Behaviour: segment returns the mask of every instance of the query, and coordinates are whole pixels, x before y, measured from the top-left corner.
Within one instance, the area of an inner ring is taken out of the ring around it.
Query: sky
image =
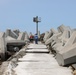
[[[39,29],[40,33],[43,33],[50,30],[51,28],[55,28],[55,29],[62,24],[64,24],[66,26],[70,26],[72,28],[76,28],[76,0],[0,0],[0,31],[6,31],[6,29],[11,29],[11,30],[15,29],[19,29],[21,31],[27,31],[29,34],[29,32],[36,33],[36,24],[37,23],[33,22],[33,17],[36,17],[37,16],[41,18],[41,21],[42,22],[38,23],[38,31]]]

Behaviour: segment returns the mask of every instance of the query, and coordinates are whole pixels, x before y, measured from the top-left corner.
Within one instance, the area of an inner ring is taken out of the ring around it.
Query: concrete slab
[[[30,46],[29,44],[27,48],[30,49],[46,49],[47,48],[46,45],[40,44],[30,44]]]
[[[54,55],[47,53],[49,54],[45,53],[26,53],[26,55],[24,54],[25,55],[17,60],[17,64],[13,64],[15,63],[11,64],[10,62],[6,69],[6,71],[4,71],[4,74],[8,74],[9,73],[11,75],[11,74],[14,75],[57,75],[55,74],[59,75],[63,74],[61,75],[72,75],[72,70],[70,68],[66,67],[59,66],[59,65],[56,60],[53,56]],[[39,48],[40,51],[42,49],[43,51],[43,46],[45,49],[45,45],[44,45],[40,43],[38,45],[37,43],[37,47],[34,43],[33,45],[32,43],[33,49],[29,48],[28,50],[30,49],[31,50],[35,50],[36,47]],[[32,45],[30,43],[29,47]],[[25,52],[25,48],[23,51]],[[47,48],[46,50],[48,50]],[[22,52],[21,53],[22,55]]]
[[[72,75],[71,71],[72,72],[69,68],[59,66],[55,59],[54,59],[53,55],[47,54],[38,54],[40,53],[36,54],[35,53],[33,54],[26,54],[22,59],[21,57],[18,61],[20,62],[18,62],[18,66],[14,69],[16,75],[56,75],[57,72],[57,75],[62,75],[60,74],[65,75]]]
[[[26,53],[49,53],[49,50],[45,49],[40,48],[42,49],[39,48],[37,49],[28,49],[27,48]]]

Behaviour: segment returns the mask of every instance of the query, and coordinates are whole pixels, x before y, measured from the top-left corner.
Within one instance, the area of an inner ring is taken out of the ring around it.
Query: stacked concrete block
[[[43,39],[45,43],[47,37],[49,33],[50,32],[46,31]]]
[[[69,35],[68,34],[68,30],[65,30],[60,37],[58,37],[57,41],[59,38],[60,41],[59,42],[54,40],[55,42],[54,47],[53,45],[53,49],[57,52],[59,52],[65,45],[70,37],[68,37]],[[60,46],[59,47],[59,45],[60,45]]]
[[[19,29],[13,30],[14,34],[15,32],[17,36],[18,34],[18,37],[20,32]]]
[[[46,34],[45,32],[44,41],[45,41],[50,38],[52,34],[50,30],[46,36]]]
[[[12,36],[8,36],[4,39],[7,41],[12,40],[17,40],[17,39],[10,37]]]
[[[73,32],[71,28],[68,26],[67,27],[67,28],[69,32],[69,38]]]
[[[59,32],[53,28],[50,29],[50,30],[52,34],[55,34]]]
[[[53,47],[56,52],[59,52],[63,50],[64,49],[65,51],[64,47],[65,48],[72,45],[72,44],[76,43],[76,34],[75,36],[76,32],[76,31],[74,32],[73,32],[70,38],[66,39],[66,42],[63,43],[62,46],[57,46]]]
[[[62,39],[60,40],[67,38],[69,38],[68,30],[65,30],[60,37],[57,38],[60,39]]]
[[[1,60],[5,60],[5,52],[7,51],[5,39],[5,33],[4,32],[0,32],[0,54]]]
[[[44,43],[47,45],[52,44],[50,43],[54,42],[54,39],[57,40],[57,37],[62,34],[58,33],[58,34],[54,34]]]
[[[75,43],[76,43],[76,31],[74,31],[71,35],[71,36],[66,43],[65,46],[71,45]]]
[[[62,32],[62,33],[66,30],[68,30],[66,29],[70,27],[67,27],[62,24],[63,25],[61,25],[57,28],[58,30],[58,32]]]
[[[20,32],[19,30],[15,30],[11,31],[11,29],[7,29],[5,33],[4,32],[0,32],[0,56],[1,60],[3,60],[7,59],[7,56],[9,56],[13,54],[14,52],[19,51],[22,47],[26,45],[26,40],[28,43],[29,37],[27,33],[28,32]],[[12,52],[13,52],[13,53],[12,54]]]
[[[20,49],[22,45],[23,47],[25,45],[25,41],[23,41],[25,38],[25,32],[21,32],[17,30],[16,29],[14,33],[10,30],[7,30],[7,34],[6,32],[7,37],[5,38],[7,46],[8,46],[8,48],[12,47],[13,48],[9,50],[11,50],[19,47]],[[15,32],[16,34],[18,37],[18,38],[14,36],[14,34]],[[19,37],[18,35],[17,32],[18,34],[19,32]]]
[[[61,64],[62,66],[74,63],[76,63],[76,42],[75,44],[67,46],[62,49],[62,52],[61,50],[58,54],[57,52],[56,58],[60,66]]]
[[[59,65],[62,65],[63,66],[71,64],[76,63],[76,30],[75,29],[71,29],[71,28],[67,26],[62,25],[57,28],[58,30],[59,31],[55,31],[54,29],[51,29],[50,33],[48,33],[47,37],[46,35],[47,40],[45,41],[44,41],[46,45],[52,47],[50,48],[52,52],[53,51],[54,51],[56,56],[56,60],[58,61]],[[52,35],[52,36],[49,35],[53,34]]]
[[[47,39],[45,43],[46,45],[51,43],[55,40],[53,39],[59,38],[57,37],[61,35],[61,33],[60,33],[56,30],[52,28],[53,29],[50,29],[51,32],[47,35],[51,37],[48,38],[48,41]]]
[[[18,35],[12,31],[10,30],[12,29],[7,29],[6,32],[6,37],[9,36],[10,36],[16,39],[18,38]]]
[[[51,30],[50,28],[50,31],[44,34],[47,36],[44,38],[48,39],[54,34],[58,33],[58,31],[56,31],[56,30],[52,28]],[[47,33],[48,33],[48,34],[47,35]]]
[[[25,32],[20,32],[18,37],[17,40],[24,40],[25,38]]]
[[[51,47],[57,52],[61,51],[62,49],[62,47],[63,49],[69,39],[71,34],[71,29],[67,28],[69,27],[64,28],[66,27],[62,25],[60,26],[61,30],[60,29],[61,33],[61,36],[60,36],[55,40],[54,41],[55,45],[54,43],[54,46]],[[61,40],[59,41],[55,41],[57,40]],[[60,45],[60,46],[59,47],[59,45]]]
[[[55,31],[54,29],[51,29],[51,33],[48,34],[46,37],[47,38],[47,40],[45,40],[45,43],[46,45],[52,44],[53,43],[57,44],[57,43],[63,43],[63,44],[66,43],[68,38],[70,38],[70,32],[72,31],[68,27],[65,27],[64,25],[62,25],[58,27],[58,31]],[[48,36],[50,36],[49,38],[47,38]],[[52,35],[51,37],[50,35]],[[45,36],[44,39],[45,39]],[[59,31],[59,32],[58,32]],[[59,41],[60,40],[60,41]]]
[[[0,32],[0,38],[5,37],[5,33],[4,32]]]
[[[24,40],[27,41],[29,41],[29,36],[27,32],[25,30],[25,36]]]

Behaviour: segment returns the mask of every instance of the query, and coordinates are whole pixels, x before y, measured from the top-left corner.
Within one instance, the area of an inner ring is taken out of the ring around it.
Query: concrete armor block
[[[6,32],[6,37],[9,36],[10,36],[16,39],[18,38],[18,35],[15,35],[17,34],[12,31],[10,30],[12,29],[7,29]]]
[[[58,61],[59,65],[63,65],[62,66],[74,63],[76,62],[75,58],[76,60],[76,42],[75,44],[67,46],[64,48],[63,49],[63,50],[58,53],[57,52],[56,59]]]
[[[18,37],[17,40],[24,40],[25,38],[25,32],[20,32]]]
[[[5,52],[7,51],[5,39],[5,33],[4,32],[0,32],[0,54],[1,60],[5,60]]]

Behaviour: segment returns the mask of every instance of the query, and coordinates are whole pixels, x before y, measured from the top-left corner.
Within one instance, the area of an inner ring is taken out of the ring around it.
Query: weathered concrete
[[[76,63],[71,65],[73,66],[72,67],[76,70]]]
[[[44,36],[43,40],[46,41],[47,37],[49,33],[50,32],[46,31]]]
[[[55,32],[53,29],[51,30],[52,36],[45,41],[44,41],[46,46],[47,45],[48,46],[49,45],[51,50],[52,49],[52,52],[54,50],[54,52],[56,52],[58,54],[56,56],[57,57],[57,60],[60,65],[67,65],[67,64],[70,64],[76,62],[74,59],[76,59],[75,55],[76,56],[76,54],[74,53],[75,52],[75,49],[76,49],[75,44],[76,43],[76,31],[75,30],[70,28],[70,27],[66,27],[66,26],[62,25],[58,27],[58,32]],[[52,32],[53,32],[53,33]],[[63,52],[63,53],[62,53]],[[70,53],[71,53],[71,54]],[[69,54],[70,54],[70,55]]]
[[[25,38],[25,32],[20,32],[18,37],[17,40],[24,40]]]
[[[6,38],[8,36],[12,36],[10,37],[17,39],[18,35],[15,35],[17,34],[12,31],[10,30],[12,29],[7,29],[6,32]]]
[[[52,48],[57,52],[61,51],[63,47],[65,47],[70,38],[72,33],[71,34],[71,30],[67,27],[64,32],[64,28],[63,31],[62,35],[58,37],[58,38],[53,41],[55,42],[51,42],[55,45],[52,45]],[[68,28],[68,29],[67,30],[67,28]],[[61,41],[58,41],[59,40]],[[60,45],[60,46],[59,47],[59,45]]]
[[[74,31],[71,36],[66,43],[65,46],[71,45],[75,43],[76,43],[76,31]]]
[[[60,37],[57,38],[62,40],[66,38],[70,38],[69,35],[68,30],[65,30]]]
[[[57,34],[58,32],[56,30],[52,28],[52,29],[51,28],[50,31],[45,33],[45,36],[44,36],[44,41],[46,45],[50,43],[53,37],[53,35]],[[51,38],[52,37],[52,38]],[[50,39],[51,39],[51,40]],[[48,42],[49,41],[49,42]]]
[[[41,49],[43,48],[39,49],[41,48],[36,49],[38,48],[34,49],[30,49],[26,50],[26,53],[49,53],[49,50],[45,49]]]
[[[48,48],[44,45],[39,43],[40,44],[31,44],[26,48],[31,49],[44,49]]]
[[[53,28],[50,29],[50,30],[52,34],[55,34],[59,32]]]
[[[5,39],[5,33],[4,32],[0,32],[0,52],[1,60],[5,60],[5,52],[7,51]]]
[[[25,41],[19,40],[8,40],[6,41],[7,45],[16,46],[24,46],[26,44]]]
[[[17,39],[10,37],[12,36],[8,36],[4,39],[6,39],[6,41],[11,40],[15,40]]]
[[[18,66],[17,67],[13,69],[15,74],[18,75],[57,75],[55,74],[60,75],[62,74],[63,75],[72,75],[72,73],[70,72],[72,72],[70,68],[63,67],[59,66],[57,62],[53,56],[52,54],[40,53],[28,53],[22,58],[18,59]],[[30,50],[30,48],[35,48],[37,46],[37,48],[41,49],[42,47],[43,49],[43,44],[42,46],[38,45],[40,46],[34,45],[36,44],[33,44],[28,46]],[[44,46],[45,48],[45,45]]]
[[[53,51],[54,49],[57,53],[63,50],[64,51],[66,47],[68,47],[75,43],[76,43],[76,38],[75,40],[76,36],[75,33],[76,35],[76,31],[74,31],[70,37],[71,38],[64,38],[66,37],[62,38],[63,39],[59,42],[61,43],[55,42],[57,41],[53,42],[56,44],[52,45]],[[60,46],[59,47],[59,45],[60,45]]]
[[[0,32],[0,38],[1,38],[5,37],[5,33],[4,32]]]
[[[75,44],[64,47],[58,54],[57,52],[56,58],[59,64],[60,65],[64,65],[62,66],[66,65],[71,64],[76,62],[75,58],[76,60],[76,42]]]
[[[27,32],[25,30],[25,36],[24,40],[27,41],[29,41],[29,37]]]
[[[44,39],[44,40],[46,43],[47,39],[49,39],[52,35],[51,31],[49,31],[49,32]]]
[[[57,28],[59,32],[63,32],[62,33],[66,30],[66,28],[63,24],[61,25]]]
[[[18,30],[20,29],[17,29],[12,31],[17,34],[19,36],[20,31]]]
[[[61,33],[60,33],[56,34],[55,34],[50,37],[45,43],[47,45],[51,44],[54,40],[59,40],[57,39],[59,35],[60,37]]]

